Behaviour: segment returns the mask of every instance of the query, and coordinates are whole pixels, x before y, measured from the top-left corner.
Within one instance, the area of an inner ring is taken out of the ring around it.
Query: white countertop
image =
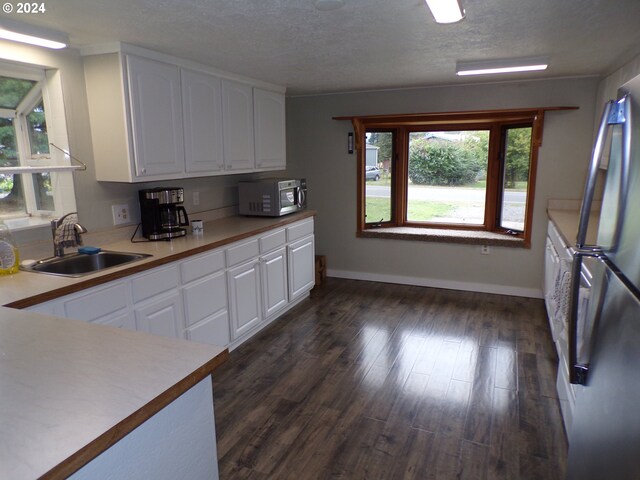
[[[548,209],[548,215],[550,219],[554,224],[567,245],[571,246],[575,245],[579,223],[579,210]],[[589,226],[587,233],[586,243],[590,245],[595,245],[597,240],[597,235],[600,211],[593,211],[590,216]]]
[[[71,320],[49,317],[29,312],[0,307],[0,478],[13,480],[37,478],[48,472],[54,478],[62,478],[89,461],[208,375],[227,355],[227,349]]]
[[[22,308],[55,298],[167,263],[194,254],[215,248],[315,215],[314,211],[307,210],[276,218],[232,216],[204,223],[204,235],[189,235],[168,241],[133,243],[128,239],[115,241],[111,238],[108,243],[90,243],[85,240],[85,244],[108,250],[151,254],[152,257],[125,265],[82,277],[74,278],[62,277],[22,271],[13,275],[0,276],[0,305]],[[41,257],[51,253],[41,253]]]

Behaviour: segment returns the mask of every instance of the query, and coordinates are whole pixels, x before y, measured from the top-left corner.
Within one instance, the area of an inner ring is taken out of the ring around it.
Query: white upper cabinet
[[[209,68],[179,59],[129,46],[119,52],[89,55],[84,58],[86,86],[97,180],[132,183],[280,169],[286,168],[284,94],[255,87],[249,83],[229,80],[208,72]]]
[[[222,105],[221,80],[210,75],[188,70],[182,70],[182,92],[185,146],[185,167],[187,173],[202,172],[221,172],[224,168],[222,126]]]
[[[255,169],[253,98],[253,90],[251,86],[223,79],[222,84],[223,114],[224,149],[225,167],[227,171],[250,171]]]
[[[253,94],[254,106],[255,152],[256,168],[261,169],[286,169],[285,116],[285,96],[275,92],[254,88]]]
[[[184,171],[184,146],[181,93],[180,88],[180,70],[176,66],[139,57],[127,56],[127,74],[136,176],[141,177],[151,177],[167,174],[178,174]]]

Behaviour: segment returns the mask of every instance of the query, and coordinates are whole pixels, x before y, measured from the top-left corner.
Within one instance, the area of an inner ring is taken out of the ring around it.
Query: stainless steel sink
[[[110,268],[141,260],[151,256],[147,254],[134,253],[110,251],[101,251],[95,254],[88,254],[76,253],[68,254],[63,257],[54,257],[38,261],[31,265],[27,266],[21,266],[21,269],[25,271],[70,277],[78,277],[91,274]]]

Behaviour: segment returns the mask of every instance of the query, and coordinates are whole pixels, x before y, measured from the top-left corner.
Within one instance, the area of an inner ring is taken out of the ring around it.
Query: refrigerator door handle
[[[631,102],[629,96],[627,94],[617,102],[611,114],[609,124],[622,124],[622,136],[620,174],[620,183],[617,214],[616,216],[614,233],[610,249],[617,251],[618,241],[622,227],[629,190],[629,176],[631,160],[631,131],[632,127],[631,114]]]
[[[610,118],[613,107],[616,106],[616,102],[612,100],[607,102],[604,108],[589,167],[581,208],[579,225],[576,242],[576,247],[579,249],[585,248],[586,239],[589,221],[596,185],[598,169],[601,161],[604,145],[608,131],[610,127]]]
[[[578,312],[580,300],[580,287],[582,264],[584,253],[577,251],[574,255],[572,266],[570,297],[569,325],[568,336],[568,350],[569,356],[568,361],[569,379],[570,383],[585,385],[588,371],[588,365],[578,364],[578,354],[577,349],[578,337]]]

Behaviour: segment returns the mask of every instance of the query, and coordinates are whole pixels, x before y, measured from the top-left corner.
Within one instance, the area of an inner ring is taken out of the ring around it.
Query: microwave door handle
[[[301,187],[297,187],[297,206],[301,208],[304,206],[306,199],[306,195],[305,190]]]
[[[579,250],[585,247],[587,232],[589,224],[589,219],[595,191],[598,171],[600,164],[606,137],[610,127],[610,117],[612,109],[617,103],[614,101],[608,101],[605,105],[603,112],[590,163],[580,213],[578,231],[576,241],[576,246]]]

